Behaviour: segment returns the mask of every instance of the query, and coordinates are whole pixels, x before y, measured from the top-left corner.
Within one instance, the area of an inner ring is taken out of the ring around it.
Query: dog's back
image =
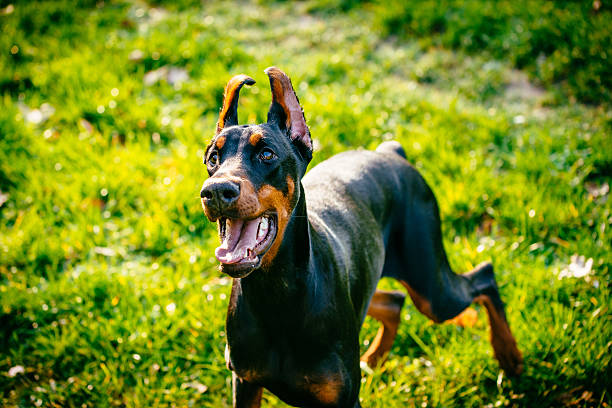
[[[348,288],[352,299],[357,318],[363,320],[367,310],[367,304],[381,276],[385,262],[386,247],[391,236],[399,213],[403,214],[415,192],[421,201],[424,181],[405,159],[404,151],[397,142],[382,144],[377,151],[356,150],[341,153],[319,164],[307,173],[303,179],[308,215],[316,237],[313,250],[316,258],[334,253],[334,259],[330,261],[340,274],[345,273],[350,284]],[[414,183],[419,185],[413,188]]]

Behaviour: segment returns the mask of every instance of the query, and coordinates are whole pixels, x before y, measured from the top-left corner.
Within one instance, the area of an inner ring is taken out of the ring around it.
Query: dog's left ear
[[[269,67],[264,71],[269,77],[272,94],[272,102],[268,114],[268,123],[276,123],[282,131],[287,131],[290,137],[291,141],[297,143],[299,150],[309,162],[312,157],[312,141],[308,127],[305,120],[304,114],[289,78],[284,72],[275,67]]]

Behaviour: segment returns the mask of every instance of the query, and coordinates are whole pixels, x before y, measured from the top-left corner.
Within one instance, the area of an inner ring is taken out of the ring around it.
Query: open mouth
[[[215,255],[218,260],[222,264],[222,268],[231,275],[230,270],[243,270],[256,268],[260,265],[261,259],[270,247],[276,235],[276,217],[272,214],[265,214],[252,220],[234,219],[223,217],[218,220],[221,244],[215,251]]]

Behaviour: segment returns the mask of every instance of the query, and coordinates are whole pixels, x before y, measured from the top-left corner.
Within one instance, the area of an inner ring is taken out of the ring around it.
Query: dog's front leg
[[[234,372],[232,377],[233,389],[233,408],[259,408],[261,405],[261,401],[263,388],[248,382],[240,378]]]

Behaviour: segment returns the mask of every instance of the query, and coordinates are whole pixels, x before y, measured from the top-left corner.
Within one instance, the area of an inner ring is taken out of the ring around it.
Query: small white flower
[[[592,269],[593,263],[593,258],[586,259],[583,255],[572,255],[570,264],[565,268],[559,272],[558,279],[573,277],[577,278],[581,278],[585,277],[590,274]]]
[[[10,377],[14,377],[18,375],[19,374],[24,374],[25,372],[24,366],[18,365],[17,366],[11,367],[8,372],[8,376]]]

